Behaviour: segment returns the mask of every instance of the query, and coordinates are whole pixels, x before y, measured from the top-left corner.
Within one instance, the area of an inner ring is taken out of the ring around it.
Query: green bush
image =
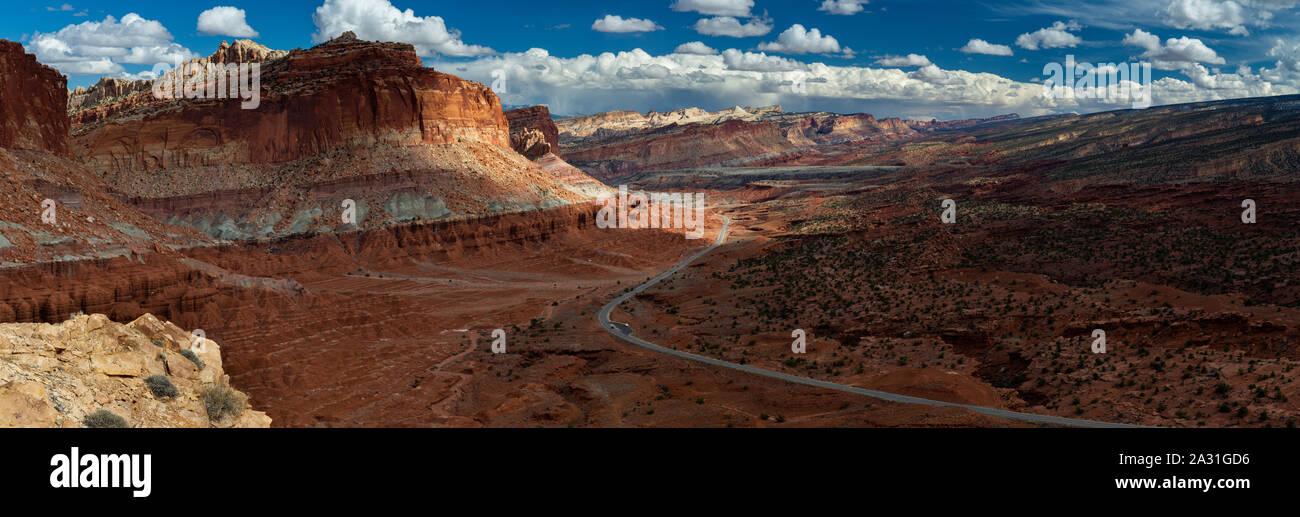
[[[160,398],[171,398],[175,397],[180,393],[174,385],[166,376],[160,375],[153,375],[145,379],[145,383],[154,396]]]
[[[83,425],[88,428],[124,428],[128,427],[126,420],[110,411],[104,409],[100,409],[89,415],[84,420]]]
[[[243,395],[227,386],[221,385],[210,385],[201,392],[207,414],[212,421],[220,421],[228,417],[238,417],[246,408],[247,402]]]
[[[192,362],[201,370],[205,367],[204,363],[201,359],[197,357],[193,351],[188,349],[182,349],[180,352],[181,355]]]

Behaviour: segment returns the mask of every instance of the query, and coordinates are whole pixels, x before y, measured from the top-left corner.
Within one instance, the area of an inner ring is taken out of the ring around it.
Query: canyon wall
[[[262,62],[262,97],[258,109],[244,109],[238,99],[182,99],[164,103],[146,116],[133,118],[134,112],[121,113],[109,123],[87,128],[90,116],[77,115],[77,154],[95,172],[146,172],[169,168],[286,162],[323,153],[382,145],[454,144],[462,139],[508,147],[508,126],[496,97],[487,87],[424,68],[410,45],[338,39],[306,51],[297,51]],[[258,57],[257,53],[234,53],[220,50],[207,60],[216,64]]]
[[[247,110],[240,99],[159,99],[133,86],[124,97],[101,95],[92,103],[93,90],[73,110],[74,154],[93,172],[152,217],[226,240],[271,238],[302,233],[369,228],[427,220],[470,218],[496,213],[535,210],[589,199],[593,180],[581,173],[548,171],[513,150],[509,124],[497,97],[488,87],[424,67],[410,44],[359,41],[349,33],[307,50],[274,51],[251,42],[236,41],[196,64],[235,64],[260,61],[260,104]]]
[[[0,200],[0,297],[8,301],[0,303],[0,427],[269,427],[270,419],[263,413],[247,409],[247,396],[229,387],[218,344],[199,340],[179,327],[140,312],[140,306],[128,301],[149,291],[152,282],[132,283],[149,272],[144,255],[161,263],[171,252],[169,246],[182,247],[206,243],[197,233],[155,222],[119,199],[112,188],[69,157],[68,95],[65,76],[40,64],[18,44],[0,40]],[[137,290],[102,289],[91,282],[50,281],[82,264],[98,262],[128,265],[138,274],[118,278]],[[115,311],[125,318],[138,318],[128,324],[113,323],[106,314]],[[105,89],[125,86],[111,81]],[[50,323],[4,323],[17,321]]]
[[[70,158],[66,79],[54,69],[41,65],[17,43],[0,40],[0,200],[0,269],[36,262],[112,256],[125,256],[170,245],[187,245],[205,241],[196,233],[169,227],[145,216],[120,200],[109,186]]]
[[[40,151],[62,156],[68,154],[68,141],[69,123],[66,113],[66,78],[55,70],[37,62],[34,56],[26,53],[21,44],[0,39],[0,90],[0,129],[0,148]]]

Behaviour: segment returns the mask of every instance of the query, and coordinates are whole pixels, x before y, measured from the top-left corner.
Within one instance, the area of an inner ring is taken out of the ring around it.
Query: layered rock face
[[[915,137],[936,132],[967,128],[981,124],[1018,118],[1014,115],[963,121],[912,121],[895,118],[878,119],[870,114],[802,113],[786,112],[779,106],[761,108],[734,108],[711,112],[692,107],[663,113],[618,111],[558,120],[562,151],[570,162],[598,177],[607,178],[613,174],[649,170],[706,166],[757,166],[793,163],[815,164],[821,157],[809,162],[808,154],[819,156],[825,147]],[[774,140],[767,127],[774,128],[781,140]]]
[[[244,410],[247,397],[228,387],[218,346],[210,341],[195,349],[195,339],[180,328],[147,315],[123,326],[101,314],[63,319],[91,305],[110,310],[118,307],[117,293],[82,285],[47,291],[48,282],[28,282],[37,271],[62,275],[71,263],[100,260],[142,264],[144,255],[167,254],[173,248],[210,242],[195,232],[158,223],[117,198],[111,187],[69,158],[68,95],[65,78],[53,69],[40,65],[17,44],[0,40],[0,200],[0,270],[12,280],[0,283],[0,321],[29,320],[63,321],[56,325],[37,323],[0,324],[0,427],[71,427],[113,425],[136,427],[268,427],[271,421],[262,413]],[[95,101],[132,92],[129,81],[102,81]],[[209,412],[205,404],[220,396],[227,411]],[[88,97],[83,89],[81,103]]]
[[[154,99],[149,91],[73,112],[75,153],[90,169],[130,198],[132,203],[153,217],[224,239],[268,238],[308,232],[373,227],[422,220],[470,217],[558,206],[589,198],[586,185],[567,183],[512,150],[509,125],[497,98],[488,87],[424,67],[411,45],[360,41],[348,33],[314,48],[283,53],[244,42],[224,47],[204,62],[227,64],[261,59],[260,105],[244,110],[239,99]]]
[[[0,427],[73,427],[94,426],[94,413],[105,410],[122,419],[127,427],[270,427],[271,419],[264,413],[247,408],[247,396],[229,388],[219,346],[147,314],[127,324],[114,323],[104,315],[80,315],[60,324],[0,323],[0,415]]]
[[[533,160],[550,152],[559,153],[559,131],[546,106],[534,106],[504,112],[509,124],[512,145],[516,151]]]
[[[793,142],[807,145],[832,144],[885,134],[902,135],[917,134],[913,124],[896,118],[877,120],[872,114],[856,114],[846,115],[818,113],[792,117],[785,117],[780,122],[788,138]]]
[[[563,119],[558,122],[564,155],[579,168],[603,179],[622,173],[649,170],[710,166],[735,166],[764,163],[800,149],[872,138],[889,138],[917,134],[913,124],[899,119],[876,120],[871,114],[796,113],[784,112],[780,106],[761,108],[734,108],[712,112],[693,107],[663,113],[651,112],[644,114],[622,111]]]
[[[239,64],[262,56],[260,106],[253,110],[244,109],[236,99],[178,99],[163,103],[146,117],[134,118],[139,110],[118,114],[107,124],[89,125],[85,117],[77,117],[77,154],[96,172],[144,172],[183,167],[286,162],[323,153],[382,145],[454,144],[461,139],[508,147],[508,126],[495,96],[487,87],[424,68],[410,45],[338,39],[308,50],[285,53],[234,51],[237,47],[225,47],[206,60],[215,64]]]
[[[778,155],[795,147],[774,124],[731,120],[714,124],[695,124],[649,129],[621,135],[565,151],[568,161],[598,178],[607,179],[618,174],[645,170],[663,170],[715,165],[741,165],[749,161]]]
[[[38,63],[33,55],[26,54],[21,44],[0,39],[0,100],[0,147],[45,152],[61,156],[68,155],[68,136],[69,124],[65,110],[67,94],[66,78],[53,69]]]
[[[103,77],[94,85],[88,88],[84,87],[79,87],[72,91],[69,96],[67,105],[69,112],[78,113],[82,118],[95,113],[89,109],[100,105],[107,104],[123,98],[150,91],[153,83],[148,80],[131,80],[109,77]]]
[[[5,200],[0,205],[0,268],[35,262],[131,255],[163,246],[200,243],[206,240],[194,232],[169,227],[145,216],[115,197],[110,187],[69,158],[66,79],[56,71],[40,64],[17,43],[0,41],[0,199]]]
[[[712,112],[695,107],[678,109],[661,113],[653,111],[643,114],[632,111],[614,111],[585,116],[572,117],[560,120],[557,125],[564,139],[583,139],[600,131],[609,132],[624,132],[663,127],[671,125],[700,124],[709,124],[732,120],[756,121],[783,112],[781,106],[775,106],[756,108],[738,106],[728,109]]]

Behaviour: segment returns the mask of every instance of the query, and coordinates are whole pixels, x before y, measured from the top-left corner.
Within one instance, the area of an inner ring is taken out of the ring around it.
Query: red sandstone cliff
[[[359,41],[349,33],[310,49],[280,53],[242,43],[220,49],[206,62],[230,62],[261,59],[261,99],[256,109],[243,109],[240,99],[154,99],[151,92],[142,92],[73,112],[74,155],[150,215],[227,239],[267,237],[347,227],[341,205],[346,199],[356,202],[356,225],[368,227],[420,220],[466,217],[557,206],[589,198],[591,179],[550,172],[512,151],[509,125],[495,94],[486,86],[424,67],[410,44]]]
[[[68,139],[69,123],[65,113],[67,93],[65,77],[55,70],[37,62],[33,55],[26,54],[21,44],[0,39],[0,97],[5,102],[0,102],[0,147],[48,152],[59,156],[68,155]]]
[[[109,186],[69,158],[69,125],[66,113],[67,96],[66,79],[56,71],[40,64],[17,43],[0,40],[0,200],[0,268],[29,263],[95,257],[126,256],[167,246],[206,241],[195,233],[171,227],[149,218],[117,199]]]
[[[496,96],[486,87],[423,67],[410,44],[365,42],[341,38],[305,51],[296,51],[262,64],[260,107],[244,110],[237,99],[185,99],[146,104],[151,110],[137,109],[115,114],[107,124],[89,125],[88,116],[76,116],[77,153],[89,167],[98,172],[148,171],[175,167],[284,162],[332,151],[383,145],[453,144],[464,139],[508,147],[508,127]],[[209,60],[215,63],[242,57],[226,57],[227,51],[220,50]]]

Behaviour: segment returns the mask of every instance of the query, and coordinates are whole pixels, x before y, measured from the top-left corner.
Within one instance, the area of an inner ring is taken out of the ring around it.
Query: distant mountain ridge
[[[871,114],[841,114],[825,112],[787,112],[781,106],[737,107],[712,112],[697,108],[685,108],[664,112],[615,111],[557,120],[561,153],[571,163],[599,178],[607,178],[616,174],[643,170],[725,165],[735,166],[765,162],[797,150],[869,140],[876,141],[910,137],[923,133],[967,128],[990,122],[1016,120],[1020,116],[1012,114],[992,118],[957,121],[923,121],[894,118],[877,119]]]

